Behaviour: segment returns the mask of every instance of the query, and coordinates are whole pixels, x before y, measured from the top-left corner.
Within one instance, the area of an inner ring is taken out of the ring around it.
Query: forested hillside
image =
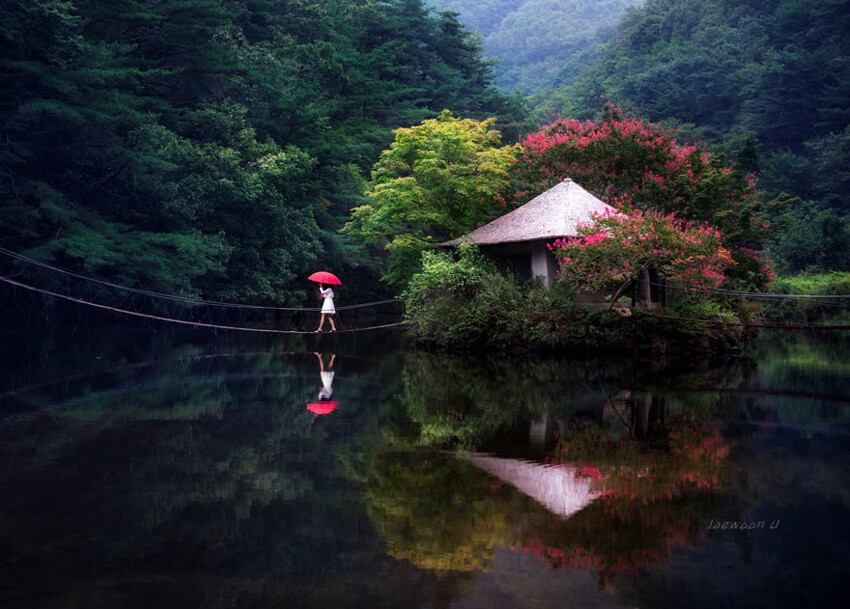
[[[306,271],[327,265],[352,269],[370,261],[337,233],[362,191],[363,180],[397,127],[412,125],[447,108],[470,117],[498,116],[499,126],[516,136],[522,108],[492,88],[490,69],[473,38],[451,16],[432,13],[418,0],[72,0],[15,0],[0,4],[0,125],[0,246],[82,273],[152,290],[261,304],[294,302]]]
[[[523,101],[498,92],[478,41],[451,13],[434,12],[421,0],[16,0],[0,3],[0,246],[83,274],[163,292],[260,304],[302,303],[303,275],[317,266],[343,270],[356,286],[375,285],[382,261],[339,231],[362,198],[370,171],[398,128],[414,126],[449,109],[459,118],[494,118],[507,143],[536,128],[527,122]],[[850,266],[850,102],[850,0],[652,0],[626,11],[635,1],[517,0],[431,0],[442,8],[457,9],[488,45],[502,44],[502,76],[527,91],[573,83],[533,95],[540,116],[550,111],[580,119],[598,115],[601,96],[634,115],[679,128],[680,139],[701,140],[728,153],[739,173],[754,171],[774,204],[772,252],[789,272]],[[601,56],[603,32],[625,13],[614,39]],[[596,56],[601,58],[589,71],[578,74]]]
[[[592,117],[598,112],[601,95],[649,119],[683,127],[685,135],[718,144],[734,157],[742,169],[756,171],[768,198],[788,194],[776,220],[776,240],[772,251],[784,261],[786,270],[845,268],[850,262],[850,227],[846,218],[850,208],[850,46],[850,1],[846,0],[648,0],[645,6],[628,14],[603,60],[574,84],[549,99],[549,109],[575,118]]]
[[[427,0],[441,10],[456,11],[461,21],[470,29],[480,33],[485,55],[495,61],[496,84],[504,91],[519,91],[525,95],[539,94],[543,97],[549,90],[571,84],[583,70],[601,58],[603,45],[613,35],[616,25],[628,7],[641,4],[644,0]]]

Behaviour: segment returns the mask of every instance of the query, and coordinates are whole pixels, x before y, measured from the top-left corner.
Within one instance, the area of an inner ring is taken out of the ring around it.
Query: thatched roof
[[[464,236],[450,241],[444,245],[456,245],[462,242],[471,240],[480,245],[486,245],[557,238],[577,235],[577,224],[592,221],[592,215],[605,213],[614,209],[600,200],[568,178],[520,207],[471,232]]]

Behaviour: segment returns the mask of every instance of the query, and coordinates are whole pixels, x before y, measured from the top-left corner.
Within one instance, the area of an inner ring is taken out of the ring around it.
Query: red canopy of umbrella
[[[323,401],[315,403],[307,403],[307,409],[318,415],[325,415],[331,413],[337,408],[339,401],[335,400],[331,400],[327,401]]]
[[[340,279],[333,274],[329,272],[325,271],[320,271],[314,273],[308,277],[308,280],[323,284],[334,285],[341,285]]]

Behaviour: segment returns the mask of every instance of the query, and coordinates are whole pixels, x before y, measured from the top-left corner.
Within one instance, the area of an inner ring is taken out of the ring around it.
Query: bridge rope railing
[[[792,300],[842,300],[850,302],[850,294],[793,294],[772,292],[755,292],[728,290],[713,288],[694,288],[680,285],[670,282],[662,283],[655,281],[636,280],[636,284],[641,284],[694,294],[709,294],[742,298],[763,299]]]
[[[137,318],[206,328],[281,334],[312,334],[312,330],[266,327],[272,317],[276,327],[281,324],[298,325],[318,323],[319,307],[300,307],[268,306],[210,300],[166,293],[134,287],[80,274],[0,247],[0,254],[12,260],[15,269],[0,275],[0,280],[12,289],[19,289],[103,311],[109,311]],[[398,298],[337,306],[337,334],[402,326],[402,322],[376,323],[374,318],[388,315],[366,310],[404,302]],[[340,325],[339,312],[358,311],[360,317],[368,320],[359,327],[344,327]],[[315,314],[306,319],[305,314]],[[34,275],[40,276],[40,280],[35,280]],[[388,313],[398,318],[398,314]]]
[[[63,275],[130,293],[166,300],[184,303],[190,305],[219,307],[226,308],[273,311],[306,312],[319,312],[321,307],[289,307],[254,305],[242,303],[223,302],[163,293],[119,284],[83,275],[25,256],[2,247],[0,247],[0,253],[18,261]],[[339,306],[335,308],[341,311],[403,302],[399,299],[395,298],[364,303]]]
[[[311,330],[304,330],[257,327],[256,320],[246,321],[247,314],[265,315],[270,314],[295,316],[293,323],[301,323],[300,316],[305,313],[319,313],[320,307],[293,307],[269,306],[217,301],[165,293],[128,286],[80,274],[0,247],[0,254],[30,268],[91,285],[108,288],[114,296],[111,304],[97,303],[93,297],[72,296],[70,288],[63,294],[57,289],[49,289],[15,279],[23,270],[0,277],[0,281],[14,287],[99,309],[147,319],[208,328],[283,334],[312,334]],[[850,324],[815,324],[808,320],[804,323],[786,323],[784,303],[812,303],[804,306],[850,308],[850,294],[792,294],[688,287],[668,282],[638,280],[634,283],[695,296],[703,295],[727,299],[765,300],[781,304],[776,306],[759,320],[736,321],[674,315],[645,309],[643,314],[674,321],[689,321],[715,325],[798,330],[850,330]],[[146,311],[137,299],[170,302],[183,307],[172,311],[173,315],[163,315],[161,311]],[[404,302],[398,298],[335,307],[338,312],[359,310]],[[392,323],[371,324],[357,328],[338,328],[339,333],[403,326],[401,321]],[[207,320],[187,319],[187,315],[199,316],[197,309],[202,307],[221,310],[215,322],[213,313],[207,313]],[[232,322],[231,314],[240,314],[240,321]],[[115,304],[116,299],[124,302]],[[775,322],[779,316],[781,323]]]
[[[52,291],[25,284],[7,277],[0,277],[0,281],[10,285],[64,300],[126,315],[153,320],[206,328],[228,330],[280,334],[315,334],[317,331],[299,330],[287,330],[271,328],[246,327],[211,323],[173,318],[125,309],[88,301]],[[334,333],[349,333],[361,331],[391,328],[404,326],[404,322],[397,322],[393,323],[373,326],[335,330]]]
[[[717,297],[724,300],[742,300],[765,301],[769,306],[759,308],[755,319],[737,321],[668,314],[652,310],[641,310],[642,314],[671,321],[694,322],[718,326],[740,327],[758,329],[807,330],[817,331],[826,330],[850,330],[850,323],[842,323],[847,320],[840,317],[840,314],[823,314],[824,308],[850,309],[850,294],[792,294],[773,292],[753,292],[712,288],[697,288],[679,285],[671,282],[636,280],[636,285],[648,285],[652,287],[681,293],[690,297]],[[787,321],[789,307],[795,308],[794,314],[807,318],[805,323]],[[830,318],[839,323],[812,323],[811,317],[818,317],[820,322]]]

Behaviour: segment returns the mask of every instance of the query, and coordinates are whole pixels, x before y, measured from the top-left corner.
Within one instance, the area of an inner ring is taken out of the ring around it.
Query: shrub
[[[470,347],[487,342],[489,332],[495,326],[503,327],[507,312],[516,306],[521,296],[518,286],[512,279],[501,274],[491,262],[482,256],[474,244],[462,244],[457,250],[456,259],[450,252],[428,251],[422,254],[422,271],[414,275],[403,295],[406,302],[406,317],[416,322],[412,330],[413,338],[445,347]]]
[[[771,287],[774,292],[785,294],[804,294],[808,295],[823,294],[846,295],[850,294],[850,272],[843,272],[836,271],[827,273],[804,273],[794,276],[777,278]]]
[[[519,348],[549,350],[599,350],[632,351],[660,344],[692,350],[721,350],[741,342],[742,330],[739,326],[727,326],[669,319],[639,313],[627,318],[603,308],[577,305],[569,288],[557,285],[551,290],[541,286],[521,287],[514,278],[503,275],[472,245],[462,245],[455,256],[447,252],[426,252],[423,256],[423,270],[413,277],[405,293],[407,318],[412,321],[411,336],[416,343],[454,350],[507,350]],[[684,317],[722,321],[738,319],[733,313],[717,304],[701,302],[689,305],[681,304],[678,312]]]

